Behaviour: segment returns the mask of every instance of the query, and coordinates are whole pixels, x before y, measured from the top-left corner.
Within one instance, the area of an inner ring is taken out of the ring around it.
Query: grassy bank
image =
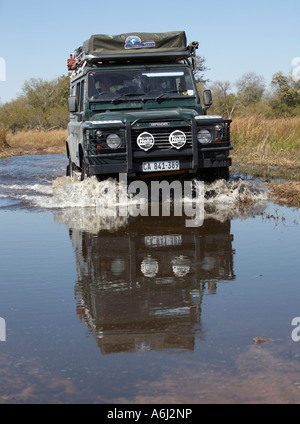
[[[300,153],[300,116],[288,118],[284,118],[270,119],[257,116],[250,117],[233,119],[232,125],[232,129],[234,144],[237,149],[242,148],[253,148],[262,154],[270,152],[270,150],[282,150],[291,151],[298,150]]]
[[[0,130],[0,157],[29,155],[48,154],[58,154],[65,153],[66,149],[65,144],[67,136],[67,130],[57,129],[58,130],[46,131],[39,131],[35,130],[25,131],[21,131],[14,134]]]
[[[254,116],[247,118],[238,118],[233,120],[232,127],[232,142],[234,149],[232,155],[233,161],[232,172],[239,172],[246,175],[262,178],[268,186],[271,196],[279,203],[299,208],[300,202],[300,116],[290,118],[270,119]]]
[[[232,142],[234,149],[232,156],[234,164],[234,169],[241,172],[268,179],[277,179],[300,180],[300,170],[299,166],[300,156],[300,117],[296,117],[283,119],[269,119],[257,117],[234,119],[232,125]]]

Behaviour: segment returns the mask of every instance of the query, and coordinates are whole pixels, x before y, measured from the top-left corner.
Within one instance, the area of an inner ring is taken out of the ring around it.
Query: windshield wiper
[[[166,91],[160,95],[155,98],[155,102],[156,101],[163,97],[167,94],[172,93],[181,93],[181,94],[185,92],[187,93],[187,90],[168,90],[170,91]]]
[[[110,102],[113,103],[123,98],[124,97],[131,97],[142,96],[146,93],[123,93],[121,94]]]

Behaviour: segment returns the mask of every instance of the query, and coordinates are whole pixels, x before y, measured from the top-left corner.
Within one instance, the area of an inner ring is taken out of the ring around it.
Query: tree
[[[194,73],[195,80],[198,86],[198,84],[201,84],[209,81],[204,79],[204,72],[208,70],[208,69],[205,65],[206,59],[202,57],[196,55],[194,59],[194,68],[195,66]]]
[[[265,82],[263,77],[257,75],[253,72],[249,72],[244,74],[236,83],[237,91],[237,96],[241,105],[246,106],[256,103],[262,100],[265,89]]]
[[[32,119],[34,115],[33,108],[28,104],[27,100],[24,96],[20,96],[20,97],[5,104],[0,108],[0,119],[1,123],[5,128],[9,129],[14,133],[18,130],[25,128],[29,128],[36,125],[36,122],[33,122]]]
[[[274,108],[281,112],[285,112],[289,111],[291,113],[295,112],[295,109],[300,106],[300,81],[294,81],[291,76],[287,77],[282,72],[278,72],[273,76],[271,84],[274,90],[274,95],[272,101],[271,101]]]
[[[67,99],[69,92],[69,77],[65,76],[63,76],[51,81],[47,81],[40,78],[35,79],[33,78],[25,82],[23,88],[23,92],[29,105],[35,110],[36,114],[40,117],[39,122],[39,126],[48,128],[51,124],[49,121],[49,116],[53,114],[53,109],[62,108],[67,109]]]
[[[7,144],[6,135],[6,130],[4,128],[0,128],[0,151],[1,151],[10,147],[8,143]]]
[[[68,76],[63,75],[51,81],[47,81],[40,78],[35,79],[33,78],[25,82],[23,88],[23,93],[17,99],[0,106],[0,121],[5,128],[10,129],[13,133],[19,130],[24,129],[39,128],[48,129],[52,127],[57,127],[66,128],[69,118],[69,114],[67,106],[67,98],[69,94],[69,85],[70,81]]]
[[[213,97],[213,101],[212,112],[231,119],[232,116],[239,102],[235,94],[231,92],[231,85],[229,81],[215,81],[209,88],[211,89]]]

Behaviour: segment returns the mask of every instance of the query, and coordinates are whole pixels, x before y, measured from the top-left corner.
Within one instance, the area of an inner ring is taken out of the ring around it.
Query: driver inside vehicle
[[[113,82],[111,78],[107,75],[103,75],[99,78],[96,79],[92,73],[91,75],[90,82],[90,86],[92,93],[91,99],[93,100],[104,99],[110,99],[114,98],[116,94],[113,90],[112,88],[113,86]]]
[[[111,92],[112,84],[112,82],[108,75],[107,77],[106,75],[104,76],[102,76],[99,81],[99,92]]]

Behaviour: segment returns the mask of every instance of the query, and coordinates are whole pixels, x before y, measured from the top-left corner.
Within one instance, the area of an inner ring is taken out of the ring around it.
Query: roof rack
[[[141,33],[135,36],[131,36],[127,34],[122,34],[118,36],[96,35],[93,36],[71,54],[67,62],[69,71],[75,71],[84,66],[90,64],[113,62],[121,61],[128,62],[153,61],[177,61],[195,57],[199,42],[193,42],[186,46],[186,39],[185,32],[180,32],[172,32],[157,34]],[[156,41],[148,41],[142,42],[143,39],[152,39]]]

